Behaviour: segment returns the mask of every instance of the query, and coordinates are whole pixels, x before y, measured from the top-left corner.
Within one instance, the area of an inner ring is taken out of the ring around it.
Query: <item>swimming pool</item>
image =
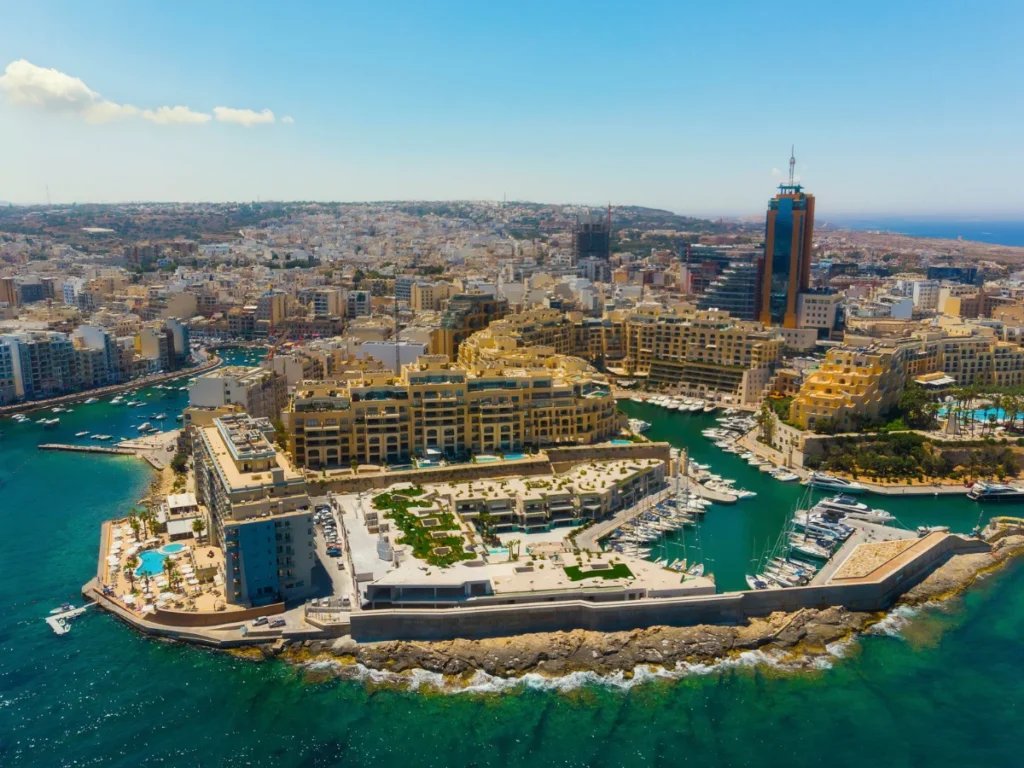
[[[168,555],[176,553],[184,549],[184,545],[179,543],[172,543],[165,546],[158,550],[148,550],[140,553],[138,557],[140,564],[134,573],[139,577],[153,577],[163,572],[163,564]]]
[[[522,453],[505,453],[505,459],[513,461],[516,460],[520,460],[526,458],[526,455]]]
[[[498,461],[500,457],[488,455],[481,455],[475,457],[476,463],[488,463]]]
[[[613,445],[631,445],[633,441],[622,439],[614,439],[609,442]]]

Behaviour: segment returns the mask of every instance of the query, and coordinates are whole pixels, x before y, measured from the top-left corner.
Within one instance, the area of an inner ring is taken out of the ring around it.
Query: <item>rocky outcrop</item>
[[[517,678],[531,672],[556,677],[575,672],[591,672],[602,675],[629,673],[641,666],[676,669],[682,666],[710,664],[750,651],[768,652],[796,662],[807,662],[829,653],[829,646],[857,635],[879,620],[883,614],[852,612],[839,606],[820,610],[806,609],[791,613],[780,612],[739,625],[664,626],[620,632],[604,633],[580,630],[489,639],[430,642],[393,641],[362,644],[347,637],[330,642],[315,642],[266,652],[299,663],[328,660],[337,662],[338,675],[349,676],[360,667],[400,675],[422,669],[454,679],[467,679],[478,671],[500,678]],[[948,597],[968,586],[978,575],[997,568],[1014,555],[1024,552],[1024,535],[1009,535],[994,542],[991,551],[954,555],[904,595],[901,602],[920,603]]]
[[[738,626],[657,627],[625,632],[603,633],[582,630],[479,640],[458,640],[426,643],[400,641],[360,644],[346,637],[331,644],[285,650],[284,657],[299,662],[331,658],[377,670],[399,673],[420,669],[452,677],[463,676],[479,670],[498,677],[517,677],[533,671],[554,677],[583,670],[602,674],[631,671],[641,665],[674,668],[682,664],[706,664],[749,650],[768,650],[813,655],[826,653],[826,646],[862,630],[876,618],[874,614],[856,613],[840,608],[805,610],[793,614],[779,613]]]

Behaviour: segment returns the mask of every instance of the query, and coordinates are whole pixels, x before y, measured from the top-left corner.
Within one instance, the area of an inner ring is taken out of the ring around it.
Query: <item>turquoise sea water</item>
[[[866,636],[827,669],[795,675],[770,665],[731,665],[633,686],[575,679],[519,685],[499,693],[446,695],[337,680],[315,669],[296,669],[281,663],[254,664],[211,652],[146,640],[107,615],[86,613],[65,637],[54,636],[42,619],[64,599],[79,603],[78,590],[96,568],[99,521],[122,511],[143,493],[150,474],[132,459],[37,452],[34,445],[54,438],[40,429],[19,431],[0,419],[0,525],[0,766],[403,766],[743,766],[950,766],[1019,764],[1018,727],[1024,704],[1021,639],[1024,635],[1024,568],[1017,566],[990,579],[945,610],[926,611],[895,635]],[[627,405],[636,416],[656,421],[650,435],[688,444],[695,457],[761,494],[746,504],[711,508],[705,523],[705,551],[713,548],[717,572],[734,581],[752,541],[767,537],[798,489],[777,483],[711,446],[699,434],[709,416],[659,415],[652,407]],[[944,521],[965,530],[974,524],[978,509],[964,501],[941,498],[885,502],[903,521]],[[90,430],[113,433],[114,407],[97,404]]]

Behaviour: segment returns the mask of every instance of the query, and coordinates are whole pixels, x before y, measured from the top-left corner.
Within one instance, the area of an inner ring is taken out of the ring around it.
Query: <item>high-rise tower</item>
[[[791,150],[788,183],[779,185],[779,193],[769,203],[766,219],[764,269],[760,307],[760,320],[767,325],[797,328],[798,295],[809,289],[815,196],[804,193],[801,185],[794,182],[795,156]]]

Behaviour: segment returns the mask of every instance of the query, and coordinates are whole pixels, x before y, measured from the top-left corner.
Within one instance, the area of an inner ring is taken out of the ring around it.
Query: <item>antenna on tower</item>
[[[789,162],[789,186],[794,186],[795,170],[795,145],[791,145],[791,156]]]

